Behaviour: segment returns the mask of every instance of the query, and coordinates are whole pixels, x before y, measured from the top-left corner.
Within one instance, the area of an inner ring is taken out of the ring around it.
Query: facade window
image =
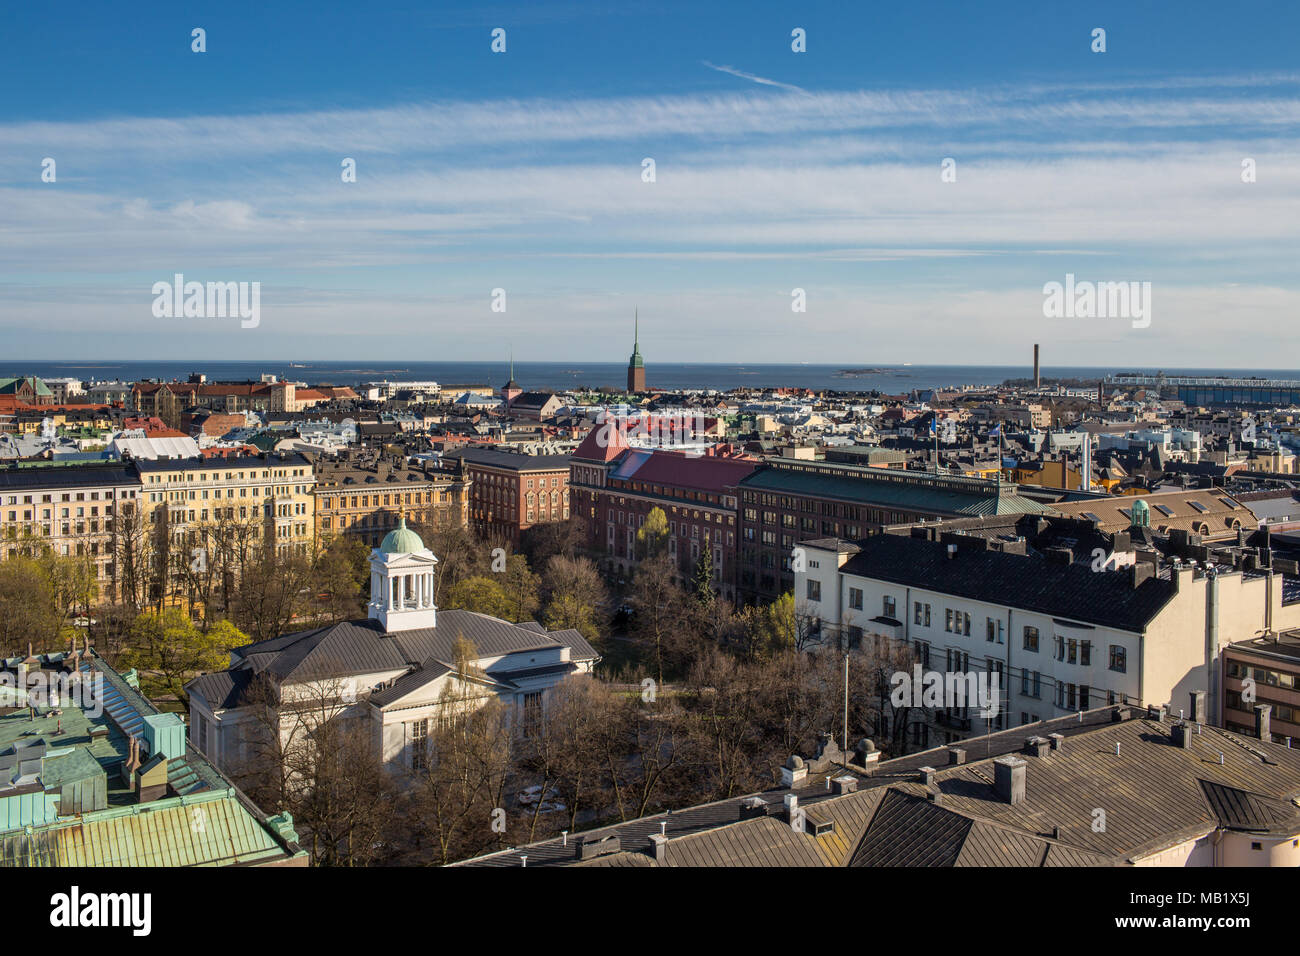
[[[1087,641],[1080,642],[1079,660],[1080,666],[1090,666],[1091,648],[1091,642]]]
[[[1109,657],[1109,670],[1121,673],[1126,673],[1126,650],[1123,646],[1117,645],[1111,645]]]
[[[808,600],[819,601],[821,600],[820,582],[815,580],[809,580],[806,582],[807,590],[807,596]]]
[[[885,595],[882,600],[882,613],[884,617],[896,618],[896,604],[895,599],[891,596]]]
[[[863,593],[862,589],[850,587],[849,590],[849,607],[856,610],[862,610],[863,606]]]
[[[410,727],[411,751],[411,766],[413,770],[427,770],[429,763],[428,720],[424,719],[411,722]]]

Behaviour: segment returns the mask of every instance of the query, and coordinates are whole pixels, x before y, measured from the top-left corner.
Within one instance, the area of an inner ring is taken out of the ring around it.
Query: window
[[[1023,635],[1023,649],[1029,651],[1038,652],[1039,648],[1039,630],[1035,627],[1025,625]]]
[[[1091,642],[1083,640],[1080,644],[1079,663],[1083,666],[1090,666],[1091,646]]]
[[[924,669],[928,669],[930,664],[930,643],[922,641],[916,641],[914,645],[918,661]]]
[[[1078,641],[1075,639],[1069,639],[1067,642],[1067,662],[1071,664],[1077,663],[1078,655]]]
[[[542,716],[543,692],[536,692],[523,694],[523,718],[525,729],[536,727]]]
[[[1109,670],[1121,673],[1126,673],[1126,650],[1123,646],[1117,645],[1110,645]]]
[[[896,603],[894,598],[890,596],[884,596],[882,600],[882,613],[884,617],[896,618]]]
[[[820,582],[815,580],[807,580],[807,596],[808,600],[821,601]]]
[[[856,610],[862,610],[863,606],[863,591],[858,588],[849,587],[849,607]]]
[[[1063,636],[1059,635],[1055,635],[1055,652],[1054,656],[1057,661],[1064,661],[1065,657],[1065,645]]]
[[[429,764],[428,723],[427,719],[410,722],[411,756],[411,766],[413,770],[426,770]]]

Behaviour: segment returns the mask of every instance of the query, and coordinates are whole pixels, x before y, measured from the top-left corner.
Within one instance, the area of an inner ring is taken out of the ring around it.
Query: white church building
[[[236,772],[247,764],[258,736],[267,726],[268,700],[272,703],[284,742],[312,719],[344,717],[367,729],[389,770],[418,769],[433,722],[446,718],[449,699],[466,708],[495,698],[523,713],[544,706],[546,692],[570,675],[591,672],[599,656],[577,630],[548,631],[536,621],[516,624],[488,615],[462,610],[438,610],[433,603],[436,558],[403,520],[370,555],[372,597],[366,618],[298,632],[234,649],[230,668],[200,676],[189,682],[191,742],[222,770]],[[475,657],[467,679],[459,680],[455,648],[462,639],[473,646]]]

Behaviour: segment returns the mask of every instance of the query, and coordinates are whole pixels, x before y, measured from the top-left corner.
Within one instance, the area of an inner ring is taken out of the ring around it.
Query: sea
[[[508,380],[510,367],[504,362],[300,362],[269,360],[241,361],[122,361],[94,360],[57,362],[12,360],[0,356],[0,378],[31,375],[46,378],[76,378],[86,381],[186,380],[193,373],[204,373],[210,381],[258,381],[267,373],[283,380],[314,384],[354,385],[380,381],[435,381],[442,385],[488,385],[498,388]],[[1033,374],[1030,366],[885,365],[865,367],[821,364],[647,363],[646,378],[649,388],[669,390],[788,387],[846,391],[879,391],[886,394],[903,394],[915,389],[999,385],[1011,379],[1029,379]],[[621,363],[564,362],[515,362],[514,378],[523,389],[556,390],[626,386],[626,366]],[[1300,369],[1219,369],[1044,366],[1041,376],[1048,380],[1095,380],[1118,372],[1163,373],[1170,376],[1208,376],[1300,379]]]

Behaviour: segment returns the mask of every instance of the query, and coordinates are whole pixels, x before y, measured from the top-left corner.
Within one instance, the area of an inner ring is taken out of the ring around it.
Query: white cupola
[[[397,527],[385,537],[380,546],[371,552],[371,600],[368,606],[368,618],[380,621],[387,633],[418,628],[436,627],[436,610],[433,599],[436,558],[425,546],[418,534],[407,528],[403,514]]]

